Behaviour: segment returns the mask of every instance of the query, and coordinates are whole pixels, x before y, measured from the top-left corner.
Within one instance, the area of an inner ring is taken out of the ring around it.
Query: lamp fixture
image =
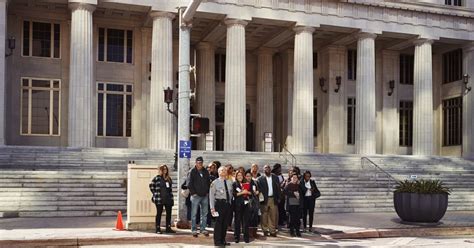
[[[12,55],[13,53],[13,51],[16,47],[16,42],[15,37],[11,36],[11,37],[7,39],[8,47],[8,49],[10,49],[9,53],[7,53],[6,52],[5,57],[8,57]]]
[[[329,91],[326,89],[324,89],[324,87],[326,79],[324,77],[320,77],[319,80],[319,82],[322,92],[326,93]]]
[[[395,81],[394,80],[390,80],[389,83],[389,87],[390,91],[388,92],[388,96],[392,96],[394,92],[395,85]]]
[[[337,94],[339,92],[342,82],[342,78],[341,76],[337,76],[336,79],[336,84],[337,88],[334,90]]]
[[[469,80],[470,76],[468,74],[464,74],[463,77],[463,81],[464,87],[466,94],[472,90],[472,88],[466,85],[470,84],[469,83]]]

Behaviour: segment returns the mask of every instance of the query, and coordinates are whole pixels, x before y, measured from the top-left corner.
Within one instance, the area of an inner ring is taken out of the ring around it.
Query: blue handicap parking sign
[[[191,157],[191,148],[192,142],[189,140],[180,140],[179,145],[179,158],[186,158],[190,159]]]

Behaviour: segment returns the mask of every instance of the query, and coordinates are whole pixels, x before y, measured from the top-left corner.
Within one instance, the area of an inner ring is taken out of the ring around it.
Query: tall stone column
[[[463,49],[463,64],[464,68],[463,70],[465,74],[469,75],[469,83],[467,86],[473,89],[469,92],[464,92],[463,103],[463,135],[462,139],[463,143],[462,152],[462,157],[471,159],[474,158],[474,82],[474,43],[472,43]]]
[[[257,151],[264,151],[264,132],[271,132],[274,136],[273,115],[273,59],[274,49],[262,48],[258,52],[258,61],[257,84],[257,107],[256,130],[256,145]]]
[[[433,136],[434,115],[433,110],[433,104],[432,59],[432,40],[424,39],[420,39],[415,42],[414,71],[414,98],[413,121],[413,155],[432,155],[434,151]]]
[[[357,67],[356,90],[356,108],[355,143],[355,150],[357,154],[368,155],[376,154],[376,107],[375,74],[375,41],[376,35],[371,33],[360,33],[358,37],[357,50]]]
[[[6,145],[6,75],[5,71],[6,61],[5,56],[1,56],[0,59],[0,119],[0,146]],[[7,36],[6,32],[7,28],[7,0],[0,0],[0,41],[5,41]],[[0,42],[0,54],[5,54],[5,42]]]
[[[294,50],[294,77],[293,100],[292,127],[291,152],[296,153],[307,153],[314,152],[313,125],[314,125],[313,112],[313,100],[314,96],[313,87],[314,82],[313,77],[313,33],[315,29],[311,27],[298,26],[293,30],[296,32]]]
[[[166,105],[164,102],[164,95],[163,90],[169,87],[173,89],[173,66],[172,37],[172,22],[174,14],[166,12],[152,12],[151,17],[153,18],[152,41],[151,72],[150,101],[149,111],[150,111],[149,119],[150,123],[149,138],[149,148],[159,150],[170,150],[175,149],[175,128],[173,124],[175,117],[166,111]],[[172,107],[176,107],[174,102]]]
[[[209,130],[213,131],[214,135],[213,150],[215,149],[215,137],[216,133],[215,126],[215,51],[214,47],[211,43],[207,42],[202,42],[197,45],[198,53],[198,60],[197,64],[198,68],[197,79],[197,101],[198,113],[205,117],[209,118]],[[206,150],[205,135],[198,138],[198,150]]]
[[[93,12],[95,9],[95,5],[80,3],[70,3],[69,7],[72,11],[71,24],[70,70],[69,91],[68,137],[68,142],[70,147],[90,147],[94,146],[95,129],[93,114],[94,99],[93,95],[95,83],[94,78],[94,67],[95,61],[93,55]]]
[[[225,21],[227,28],[226,59],[225,111],[224,136],[224,151],[246,151],[246,64],[245,27],[247,23],[246,21],[235,19],[229,19]]]

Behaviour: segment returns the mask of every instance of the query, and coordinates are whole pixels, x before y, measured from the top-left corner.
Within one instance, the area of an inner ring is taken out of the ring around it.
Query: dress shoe
[[[167,228],[165,232],[168,233],[177,233],[175,231],[170,228]]]
[[[158,234],[162,234],[161,228],[156,228],[156,231],[154,231]]]

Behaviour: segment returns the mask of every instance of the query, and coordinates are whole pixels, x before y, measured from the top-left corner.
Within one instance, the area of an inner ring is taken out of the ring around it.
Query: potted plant
[[[452,190],[445,186],[444,186],[442,182],[438,180],[416,180],[412,181],[406,180],[404,181],[399,181],[394,194],[394,206],[398,215],[403,221],[412,222],[417,222],[434,223],[439,221],[444,215],[447,209],[448,203],[448,196]]]

